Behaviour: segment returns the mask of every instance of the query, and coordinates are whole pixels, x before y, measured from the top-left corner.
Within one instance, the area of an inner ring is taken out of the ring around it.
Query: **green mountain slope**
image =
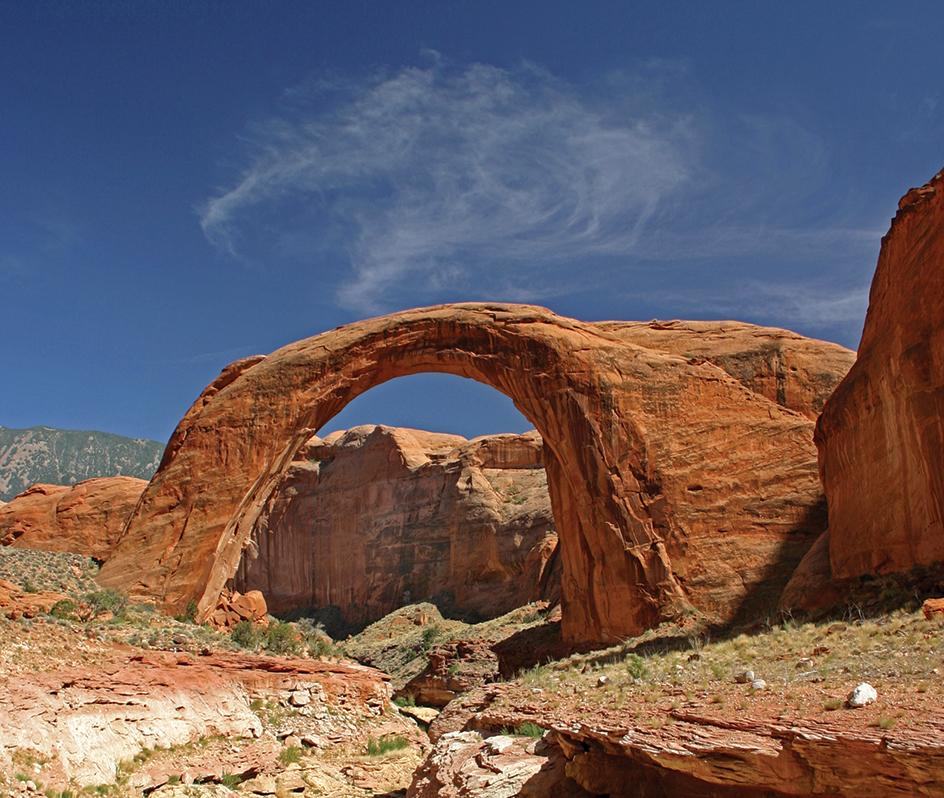
[[[0,426],[0,501],[8,501],[34,483],[70,484],[94,477],[123,475],[150,479],[158,465],[165,446],[155,441],[128,438],[104,432],[63,430],[40,426],[27,429],[8,429]]]

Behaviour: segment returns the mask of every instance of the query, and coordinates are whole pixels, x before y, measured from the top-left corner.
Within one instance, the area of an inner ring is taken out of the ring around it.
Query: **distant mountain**
[[[40,426],[27,429],[8,429],[0,426],[0,501],[8,501],[31,485],[37,482],[66,485],[94,477],[122,475],[150,479],[159,464],[164,448],[164,444],[144,439],[132,439],[104,432],[63,430]]]

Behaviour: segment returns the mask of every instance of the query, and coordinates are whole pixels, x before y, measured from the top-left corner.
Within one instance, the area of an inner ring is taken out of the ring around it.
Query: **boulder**
[[[543,599],[557,602],[560,592],[560,566],[554,522],[542,459],[542,442],[538,434],[491,436],[470,441],[458,436],[379,426],[364,426],[323,438],[313,437],[302,446],[259,516],[234,579],[237,590],[261,590],[273,614],[301,607],[340,607],[348,623],[371,623],[405,604],[418,602],[448,591],[458,609],[486,617],[495,617],[526,603]]]
[[[841,376],[846,362],[842,348],[788,334],[724,322],[696,326],[690,339],[724,339],[724,363],[678,353],[679,339],[662,337],[661,323],[626,328],[618,323],[586,324],[531,305],[463,304],[408,311],[352,324],[290,345],[266,357],[236,363],[203,393],[175,430],[158,471],[145,492],[117,548],[97,580],[178,613],[196,598],[203,618],[212,611],[225,584],[235,575],[258,521],[304,443],[357,395],[392,378],[431,370],[476,379],[508,395],[541,436],[549,492],[560,542],[563,639],[570,641],[617,641],[695,609],[723,621],[773,600],[825,524],[823,496],[817,475],[807,392],[787,388],[819,351],[833,351],[835,359],[823,364],[824,384]],[[775,341],[774,394],[757,357],[758,341]]]
[[[0,508],[0,543],[24,548],[73,553],[104,560],[109,556],[147,484],[145,480],[129,477],[109,477],[86,480],[71,487],[65,486],[36,484]]]
[[[920,189],[912,189],[904,198],[883,242],[871,288],[869,307],[856,362],[826,404],[815,429],[820,471],[829,505],[829,555],[832,577],[839,579],[866,574],[904,572],[917,565],[944,561],[944,171]]]

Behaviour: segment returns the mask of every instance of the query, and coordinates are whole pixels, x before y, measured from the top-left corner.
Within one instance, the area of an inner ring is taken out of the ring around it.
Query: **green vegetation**
[[[174,617],[176,621],[184,623],[195,623],[199,610],[197,602],[193,599],[191,599],[186,606],[184,613],[183,613]]]
[[[242,778],[237,774],[233,774],[226,771],[223,771],[221,775],[220,782],[223,786],[235,791],[242,782]]]
[[[525,722],[513,730],[512,734],[515,736],[538,738],[542,737],[546,730],[542,727],[531,722]]]
[[[254,650],[259,644],[261,636],[259,630],[251,621],[243,620],[235,625],[230,634],[231,640],[240,647],[245,649]]]
[[[265,640],[266,650],[270,653],[278,655],[289,656],[297,655],[301,652],[302,642],[292,624],[279,621],[271,621],[265,632]]]
[[[0,494],[0,501],[8,501],[32,484],[39,483],[65,485],[93,477],[123,475],[150,479],[158,465],[165,446],[157,442],[130,438],[102,432],[62,430],[39,426],[28,429],[8,429],[0,427],[0,458],[5,462],[4,475],[8,477],[8,489]]]
[[[367,748],[367,755],[373,757],[381,756],[392,751],[401,750],[409,747],[409,742],[404,736],[397,736],[393,737],[385,737],[378,740],[372,737],[368,737]]]
[[[302,756],[302,750],[297,746],[293,746],[295,745],[282,748],[279,754],[279,761],[284,767],[294,763],[300,763]]]
[[[80,600],[89,607],[91,618],[96,618],[106,613],[110,613],[116,619],[124,619],[128,606],[128,601],[127,597],[112,589],[105,589],[82,596]]]
[[[398,696],[393,699],[394,704],[400,707],[412,707],[416,706],[415,698],[412,694],[408,696]]]

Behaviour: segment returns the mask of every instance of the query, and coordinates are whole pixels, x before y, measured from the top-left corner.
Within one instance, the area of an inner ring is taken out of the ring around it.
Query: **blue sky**
[[[856,347],[880,243],[901,194],[944,168],[944,3],[732,2],[331,2],[6,0],[0,7],[0,426],[44,424],[165,440],[200,390],[228,363],[361,318],[444,301],[491,300],[533,302],[581,319],[730,318],[783,327]],[[455,378],[418,376],[378,387],[351,404],[329,428],[377,421],[476,435],[528,427],[503,396]]]

